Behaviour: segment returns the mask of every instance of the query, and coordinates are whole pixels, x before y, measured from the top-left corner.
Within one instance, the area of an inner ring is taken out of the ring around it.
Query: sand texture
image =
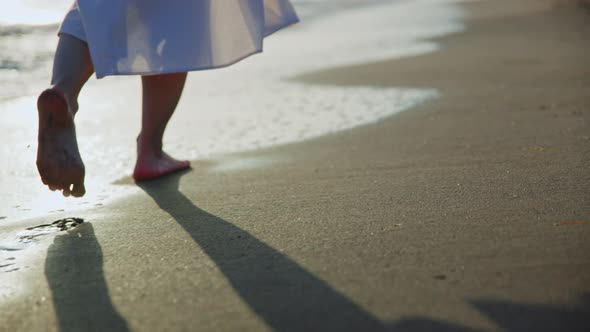
[[[559,5],[539,0],[494,0],[464,4],[469,13],[466,31],[440,40],[443,50],[428,55],[310,73],[294,79],[311,84],[393,86],[440,89],[441,97],[375,124],[300,143],[215,159],[195,161],[193,171],[142,185],[143,194],[78,215],[86,222],[56,237],[39,264],[29,267],[31,294],[0,309],[0,320],[7,331],[462,331],[589,331],[590,323],[590,14],[576,5]],[[121,179],[121,185],[133,185],[130,179]]]

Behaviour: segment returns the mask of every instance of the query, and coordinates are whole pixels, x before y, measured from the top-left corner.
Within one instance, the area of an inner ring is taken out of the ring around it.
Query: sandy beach
[[[558,331],[587,331],[590,327],[590,65],[590,11],[572,2],[540,0],[499,0],[463,3],[468,15],[466,31],[439,39],[442,50],[421,56],[321,70],[290,79],[308,85],[436,88],[441,96],[376,123],[302,142],[193,162],[193,170],[141,185],[142,192],[114,203],[69,215],[86,221],[67,231],[39,238],[38,255],[24,266],[10,256],[1,262],[0,331]],[[14,280],[27,282],[25,296],[10,297],[18,292]],[[116,181],[120,186],[135,186],[130,177]],[[38,224],[52,223],[56,215],[38,219]]]

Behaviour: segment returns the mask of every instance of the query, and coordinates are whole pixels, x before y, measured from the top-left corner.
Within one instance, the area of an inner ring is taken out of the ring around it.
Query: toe
[[[171,170],[174,171],[178,171],[183,170],[189,168],[190,168],[190,162],[188,161],[181,161]]]
[[[71,193],[71,195],[75,197],[80,197],[84,196],[85,192],[85,188],[84,183],[77,183],[79,184],[74,184]]]
[[[71,183],[61,183],[60,190],[62,190],[62,193],[64,197],[69,197],[71,194]]]
[[[45,185],[49,185],[49,182],[45,176],[41,175],[41,179],[43,184]]]

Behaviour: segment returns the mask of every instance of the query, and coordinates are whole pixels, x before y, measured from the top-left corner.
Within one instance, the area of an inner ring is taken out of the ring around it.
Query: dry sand
[[[7,331],[91,331],[218,331],[222,330],[337,331],[461,331],[484,330],[533,331],[587,331],[590,327],[590,131],[590,14],[572,5],[555,6],[543,0],[498,0],[465,4],[470,13],[467,32],[442,39],[443,51],[408,59],[332,69],[297,78],[311,84],[366,85],[436,87],[443,93],[440,98],[376,124],[302,143],[208,161],[196,161],[192,172],[150,183],[143,194],[88,214],[87,222],[55,240],[42,264],[28,271],[39,275],[31,284],[34,294],[2,309],[0,319]]]

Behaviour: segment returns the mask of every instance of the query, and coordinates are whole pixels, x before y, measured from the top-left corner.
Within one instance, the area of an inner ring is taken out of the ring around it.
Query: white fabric
[[[255,53],[261,52],[264,37],[284,27],[299,22],[292,4],[287,0],[85,0],[77,0],[62,24],[59,32],[72,35],[87,42],[89,47],[96,75],[100,78],[109,75],[155,74],[192,71],[227,66]]]
[[[71,35],[81,40],[86,42],[86,36],[83,25],[81,19],[77,2],[74,3],[70,10],[65,17],[59,29],[58,35],[65,34]]]

